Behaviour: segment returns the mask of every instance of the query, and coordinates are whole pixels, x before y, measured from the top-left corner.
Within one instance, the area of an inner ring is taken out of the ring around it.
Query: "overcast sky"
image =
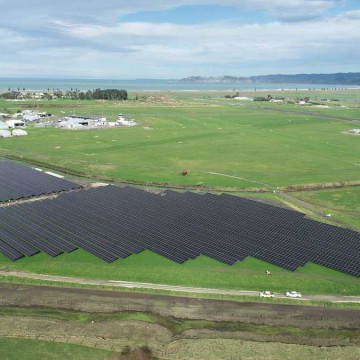
[[[115,79],[160,78],[176,79],[192,75],[209,76],[233,75],[240,76],[271,74],[354,72],[360,71],[360,1],[356,0],[130,0],[63,0],[59,1],[33,0],[0,0],[0,77],[85,78],[111,78]]]

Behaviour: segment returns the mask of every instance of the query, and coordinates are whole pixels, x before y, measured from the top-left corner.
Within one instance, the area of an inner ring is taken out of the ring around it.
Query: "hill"
[[[360,73],[336,73],[332,74],[305,74],[285,75],[281,74],[273,75],[265,75],[246,77],[225,76],[217,77],[209,77],[191,76],[183,79],[180,81],[190,82],[217,83],[286,83],[309,84],[350,85],[360,85]]]

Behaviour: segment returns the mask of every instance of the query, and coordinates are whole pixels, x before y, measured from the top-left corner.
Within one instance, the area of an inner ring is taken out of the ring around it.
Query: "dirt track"
[[[133,282],[122,281],[86,279],[70,277],[47,275],[23,272],[9,271],[4,271],[0,270],[0,276],[15,276],[30,279],[34,279],[46,281],[51,281],[67,283],[114,287],[140,289],[166,290],[176,292],[180,292],[204,294],[232,295],[257,297],[260,293],[256,291],[238,290],[225,290],[219,289],[199,288],[180,286]],[[303,295],[302,301],[322,301],[338,303],[341,302],[347,302],[360,303],[360,296],[320,295]],[[284,294],[280,293],[275,293],[276,298],[286,298]]]

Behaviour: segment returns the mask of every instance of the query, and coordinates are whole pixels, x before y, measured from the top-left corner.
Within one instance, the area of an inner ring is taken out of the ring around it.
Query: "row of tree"
[[[93,91],[90,90],[86,92],[81,92],[75,93],[75,97],[77,93],[77,95],[80,100],[90,100],[94,99],[107,100],[127,100],[128,98],[128,94],[126,90],[120,89],[122,90],[114,89],[108,89],[102,90],[99,88]],[[74,94],[74,92],[71,93]]]
[[[9,92],[0,93],[0,98],[7,99],[15,99],[19,98],[19,94],[21,93],[14,91],[7,91]]]

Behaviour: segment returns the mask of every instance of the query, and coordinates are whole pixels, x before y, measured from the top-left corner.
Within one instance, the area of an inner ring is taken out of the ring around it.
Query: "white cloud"
[[[38,19],[52,18],[73,19],[88,18],[94,21],[105,22],[111,19],[113,20],[123,15],[139,12],[150,11],[159,11],[189,5],[211,5],[230,6],[255,10],[259,12],[266,12],[280,18],[292,17],[317,16],[323,14],[330,8],[335,6],[338,1],[334,0],[240,0],[174,0],[170,1],[166,0],[139,0],[135,1],[115,0],[98,1],[78,0],[47,1],[39,0],[13,0],[10,2],[4,2],[1,7],[2,21],[8,22],[19,21],[19,19],[26,24],[32,22],[36,23]]]
[[[195,74],[206,75],[255,75],[260,73],[334,71],[358,71],[356,62],[360,54],[358,45],[360,38],[360,10],[350,11],[331,16],[322,16],[336,1],[298,0],[275,0],[271,1],[257,0],[217,0],[149,1],[139,0],[133,3],[123,1],[107,0],[105,5],[97,2],[80,0],[53,4],[49,2],[13,0],[12,5],[4,5],[2,12],[7,15],[17,6],[16,22],[7,16],[0,30],[0,43],[6,51],[0,53],[0,76],[32,76],[105,77],[132,78],[141,77],[181,77]],[[197,3],[245,6],[249,9],[271,13],[277,18],[297,19],[314,17],[311,21],[283,22],[277,19],[264,23],[243,24],[232,22],[220,22],[197,25],[139,22],[123,22],[116,15],[149,9],[162,9],[179,5]],[[23,18],[25,10],[29,13]]]

